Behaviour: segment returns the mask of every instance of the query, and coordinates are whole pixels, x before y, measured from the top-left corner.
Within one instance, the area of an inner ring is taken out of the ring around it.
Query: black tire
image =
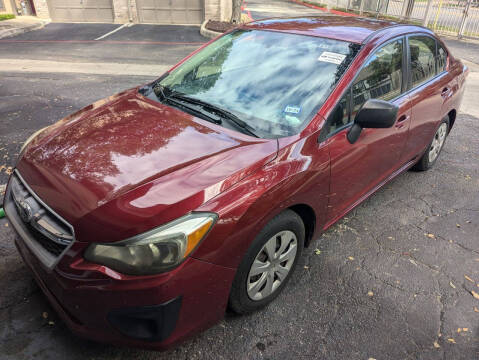
[[[296,267],[298,261],[301,257],[302,251],[304,247],[305,233],[305,227],[301,218],[298,214],[291,210],[286,210],[273,218],[259,233],[251,244],[237,270],[232,286],[229,299],[229,309],[238,314],[244,314],[252,312],[265,306],[275,299],[283,289],[289,280]],[[286,277],[274,291],[268,296],[260,300],[252,300],[248,294],[247,287],[248,276],[253,262],[266,243],[275,235],[282,231],[289,231],[294,233],[297,239],[297,244],[296,255],[293,263]]]
[[[412,170],[417,171],[425,171],[429,169],[434,165],[438,158],[443,148],[449,132],[449,117],[447,116],[443,118],[436,131],[432,139],[424,153],[417,163],[412,167]],[[444,122],[447,126],[446,131],[446,137],[439,150],[439,152],[433,161],[430,161],[429,154],[430,149],[439,128]]]

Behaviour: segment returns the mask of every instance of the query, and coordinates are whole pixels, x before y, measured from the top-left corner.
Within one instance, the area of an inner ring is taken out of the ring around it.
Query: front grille
[[[55,258],[59,257],[74,240],[74,234],[72,226],[69,224],[46,205],[28,186],[16,170],[10,181],[11,197],[16,209],[17,215],[33,240]]]
[[[31,234],[34,239],[47,251],[54,256],[57,257],[66,249],[67,245],[64,245],[53,242],[53,241],[41,233],[28,223],[27,227]]]

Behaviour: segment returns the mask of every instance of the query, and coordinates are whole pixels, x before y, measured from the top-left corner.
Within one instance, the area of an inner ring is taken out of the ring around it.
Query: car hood
[[[33,190],[42,200],[74,226],[77,237],[87,240],[92,238],[92,225],[105,241],[119,240],[171,220],[196,208],[276,157],[277,140],[257,139],[214,125],[178,110],[148,99],[134,89],[97,102],[54,124],[34,139],[27,147],[17,166],[18,171]],[[95,241],[101,241],[95,235]]]

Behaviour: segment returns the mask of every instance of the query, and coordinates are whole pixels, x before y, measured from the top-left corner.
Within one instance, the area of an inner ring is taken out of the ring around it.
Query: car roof
[[[245,24],[243,28],[274,31],[329,38],[362,44],[374,33],[380,30],[391,27],[413,27],[423,31],[421,27],[402,24],[390,21],[359,17],[349,16],[342,16],[325,13],[324,15],[318,16],[287,18],[274,18],[255,21]]]

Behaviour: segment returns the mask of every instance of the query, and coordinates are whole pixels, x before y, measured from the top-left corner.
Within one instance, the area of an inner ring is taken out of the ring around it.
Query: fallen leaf
[[[320,255],[321,254],[321,250],[317,249],[315,249],[315,253],[316,255]]]
[[[371,297],[375,294],[371,291],[368,291],[367,295]]]
[[[473,297],[479,300],[479,294],[472,290],[471,291],[471,295],[472,293]]]
[[[43,312],[42,315],[43,318],[46,319],[48,318],[48,313],[47,312]]]
[[[464,275],[465,279],[471,282],[474,282],[471,278],[466,275]]]
[[[440,348],[440,346],[436,340],[433,345],[435,349],[436,348]]]
[[[456,343],[454,339],[453,338],[449,338],[447,339],[450,343],[454,343],[455,344]]]
[[[451,282],[449,283],[451,287],[455,289],[457,287]]]
[[[350,256],[347,258],[352,261],[353,259],[354,261],[354,257]]]

